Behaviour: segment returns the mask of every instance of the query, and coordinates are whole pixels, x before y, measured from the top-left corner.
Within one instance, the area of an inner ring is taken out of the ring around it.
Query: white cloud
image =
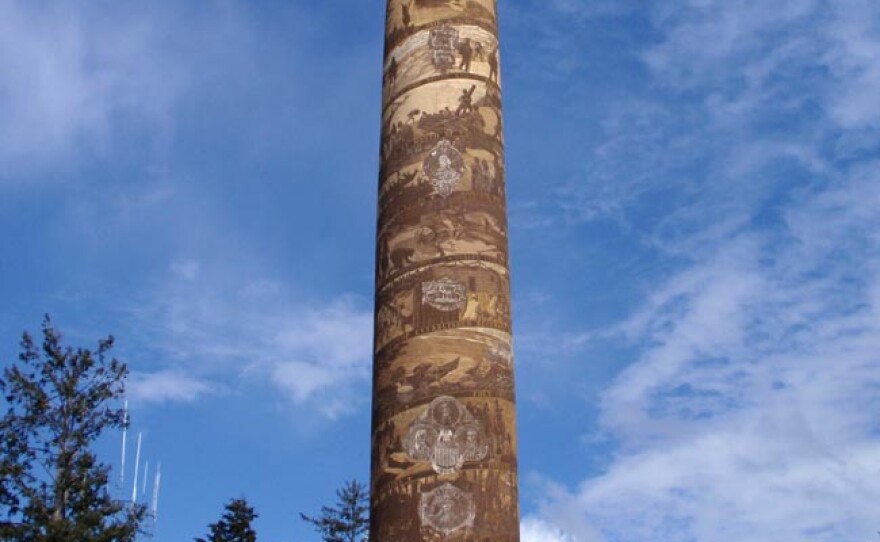
[[[581,18],[593,18],[618,16],[627,14],[638,8],[632,2],[625,0],[619,0],[615,1],[607,0],[597,0],[589,2],[585,2],[578,0],[551,0],[547,5],[552,9],[557,11],[566,16],[573,16]]]
[[[556,507],[577,511],[612,540],[725,541],[745,538],[778,542],[858,540],[872,536],[880,519],[874,505],[880,497],[880,424],[876,414],[880,408],[880,246],[875,232],[880,228],[880,191],[857,178],[845,186],[820,193],[795,205],[789,213],[792,239],[780,246],[774,239],[758,236],[719,243],[716,255],[672,278],[623,328],[634,339],[649,344],[638,361],[625,370],[603,395],[601,420],[605,431],[619,440],[621,453],[603,476],[585,481],[576,492],[556,497]],[[860,247],[857,266],[838,264],[838,249],[850,243]]]
[[[213,391],[212,385],[205,381],[171,370],[167,370],[154,373],[146,373],[134,372],[130,374],[127,386],[127,397],[135,402],[151,403],[180,402],[188,403],[196,401],[200,397]]]
[[[198,275],[199,269],[199,265],[197,261],[189,260],[180,261],[172,262],[171,266],[171,270],[173,274],[185,280],[190,281],[194,280]]]
[[[651,238],[649,242],[665,250],[690,250],[706,239],[737,230],[783,179],[768,177],[773,168],[788,164],[815,175],[829,175],[833,168],[828,161],[874,147],[878,113],[872,99],[880,92],[880,35],[875,22],[880,19],[880,4],[858,0],[845,0],[828,9],[814,0],[789,0],[773,3],[682,0],[653,6],[648,13],[660,40],[638,54],[652,74],[650,93],[640,97],[637,88],[602,107],[608,113],[601,120],[606,140],[595,148],[581,175],[565,187],[558,205],[574,220],[613,219]],[[667,214],[659,221],[649,212],[634,212],[652,195],[655,209]],[[695,228],[707,235],[695,236]]]
[[[876,128],[880,121],[880,112],[876,106],[876,94],[880,88],[880,41],[877,23],[880,18],[880,5],[869,0],[847,0],[831,5],[835,17],[827,32],[828,39],[835,45],[824,54],[823,63],[828,67],[840,86],[840,91],[830,96],[832,117],[844,128]]]
[[[521,525],[520,535],[522,542],[576,542],[559,529],[550,525],[539,518],[531,517],[527,517],[522,520]]]
[[[878,4],[847,0],[832,7],[810,0],[769,3],[686,0],[656,6],[652,22],[662,39],[643,54],[659,91],[657,99],[619,104],[605,124],[609,140],[597,149],[588,179],[571,187],[567,202],[574,218],[587,221],[612,215],[661,255],[674,271],[646,286],[642,307],[611,330],[641,352],[601,395],[600,418],[603,434],[620,444],[606,471],[569,490],[551,486],[540,519],[564,527],[573,540],[593,540],[596,531],[615,541],[658,539],[671,542],[752,540],[780,542],[873,540],[880,521],[876,504],[880,495],[880,316],[880,164],[865,153],[878,112],[868,103],[880,94]],[[645,200],[658,194],[665,195],[646,210]],[[584,333],[582,337],[607,336],[602,330]]]
[[[356,307],[352,299],[342,298],[323,309],[308,311],[304,318],[278,329],[275,339],[279,360],[272,369],[272,379],[275,384],[290,394],[290,398],[297,404],[309,404],[331,419],[353,410],[364,402],[364,397],[359,398],[352,391],[351,386],[368,382],[370,376],[372,333],[372,313]],[[300,357],[311,361],[287,361],[292,356]]]
[[[344,296],[323,307],[307,311],[295,326],[289,326],[278,329],[274,341],[282,349],[307,353],[309,357],[322,359],[329,366],[351,366],[369,355],[372,338],[372,313],[356,308],[357,299]]]
[[[185,83],[184,72],[163,47],[159,25],[148,16],[121,18],[115,8],[96,12],[83,5],[63,4],[48,5],[17,1],[0,3],[0,115],[4,120],[0,128],[0,175],[9,176],[20,170],[46,166],[58,160],[71,160],[78,153],[94,153],[110,145],[120,116],[161,129],[169,119],[170,109]]]
[[[177,3],[151,2],[147,4],[71,2],[29,2],[25,0],[0,1],[0,129],[0,180],[37,178],[48,171],[71,170],[94,159],[119,160],[124,142],[136,141],[158,163],[175,134],[176,120],[191,94],[210,95],[217,88],[216,78],[238,83],[254,73],[254,63],[264,59],[250,50],[256,30],[248,26],[250,20],[228,2],[208,2],[198,10],[179,9]]]
[[[192,260],[173,264],[167,280],[148,295],[125,307],[135,333],[153,359],[161,359],[163,364],[184,371],[207,375],[235,390],[249,382],[267,382],[273,384],[284,399],[294,405],[315,411],[329,418],[334,418],[362,407],[369,397],[362,388],[368,387],[371,372],[372,312],[358,297],[343,295],[324,303],[295,299],[280,282],[265,279],[241,280],[215,266]],[[196,269],[199,280],[193,280]]]

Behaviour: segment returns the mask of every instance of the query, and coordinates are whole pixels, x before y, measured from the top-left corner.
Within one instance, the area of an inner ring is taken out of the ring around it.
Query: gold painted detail
[[[473,462],[485,459],[489,449],[484,431],[465,406],[453,397],[443,396],[434,400],[409,428],[405,441],[405,447],[410,458],[416,461],[430,461],[435,472],[439,474],[451,474],[460,470],[465,461]]]
[[[426,282],[422,284],[422,303],[444,312],[449,312],[464,308],[467,302],[466,285],[447,277],[445,277],[439,280]]]
[[[459,530],[472,527],[476,515],[476,511],[473,496],[448,483],[421,495],[419,506],[419,514],[423,526],[433,529],[447,536]]]

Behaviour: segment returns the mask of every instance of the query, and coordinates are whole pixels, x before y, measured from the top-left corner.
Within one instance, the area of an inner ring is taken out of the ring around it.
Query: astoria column
[[[454,541],[519,541],[515,413],[507,229],[496,0],[387,0],[377,242],[370,541],[379,542]]]

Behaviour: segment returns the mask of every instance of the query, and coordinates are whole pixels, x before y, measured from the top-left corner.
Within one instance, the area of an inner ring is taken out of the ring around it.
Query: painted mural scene
[[[364,0],[356,2],[241,0],[110,2],[0,0],[0,344],[0,542],[740,542],[864,542],[880,540],[880,117],[880,3],[865,0],[746,2],[718,0]]]
[[[378,221],[370,533],[371,540],[430,540],[519,541],[519,527],[511,315],[498,36],[494,2],[391,1],[387,11]]]

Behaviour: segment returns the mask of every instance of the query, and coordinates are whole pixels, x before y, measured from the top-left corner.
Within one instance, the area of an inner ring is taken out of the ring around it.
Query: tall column
[[[519,541],[515,414],[507,233],[496,0],[388,0],[385,51],[377,244],[370,542],[461,541]]]

